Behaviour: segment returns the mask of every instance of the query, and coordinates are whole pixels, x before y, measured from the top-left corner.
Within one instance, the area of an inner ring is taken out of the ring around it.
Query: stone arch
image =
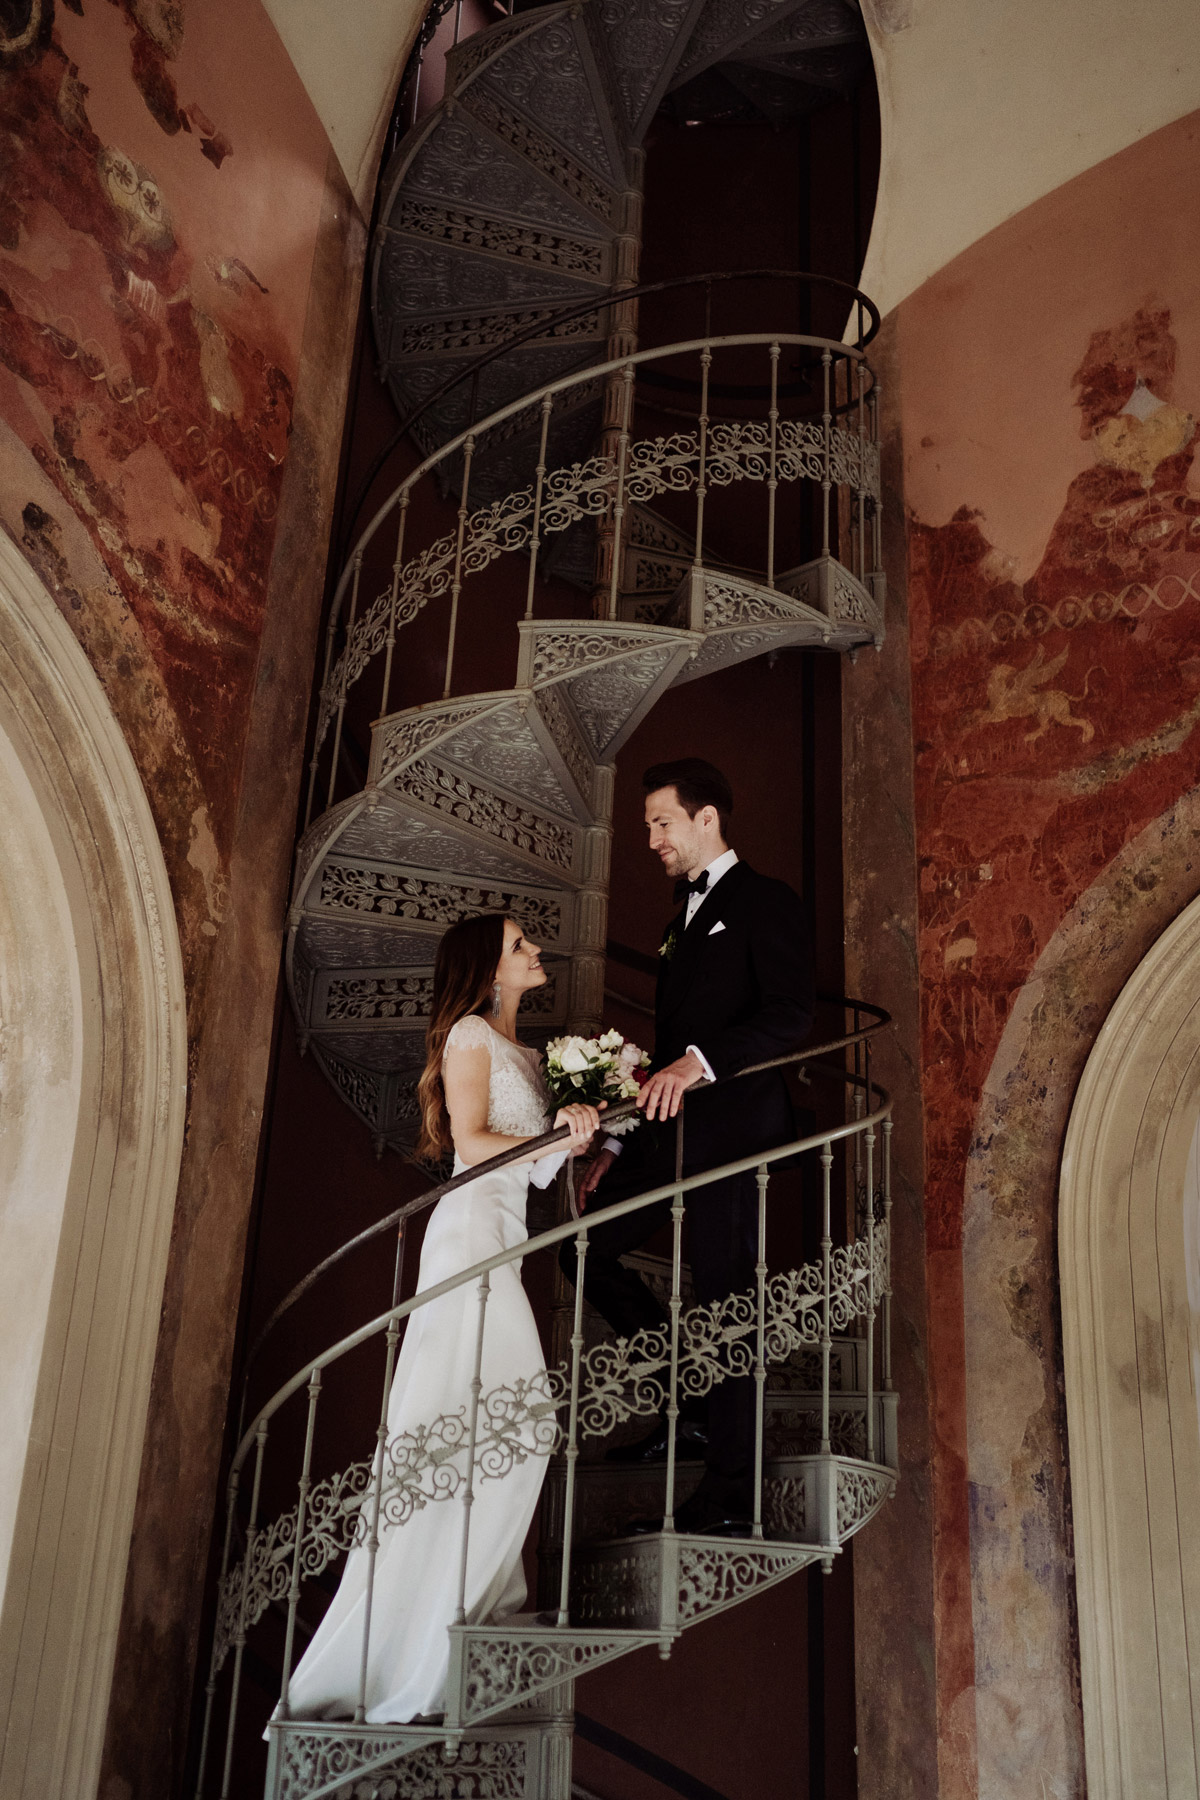
[[[1200,1444],[1192,1366],[1200,1297],[1187,1291],[1197,1223],[1185,1203],[1195,1196],[1200,1092],[1200,899],[1187,907],[1150,950],[1122,991],[1097,1038],[1076,1095],[1064,1147],[1059,1225],[1065,1379],[1075,1534],[1081,1671],[1088,1792],[1092,1800],[1200,1794],[1200,1694],[1187,1652],[1200,1624]]]
[[[172,899],[157,834],[136,767],[94,672],[44,587],[11,541],[0,531],[0,808],[6,842],[0,868],[0,1360],[6,1389],[0,1397],[0,1788],[6,1795],[75,1800],[96,1790],[182,1143],[186,1089],[185,988]]]
[[[1068,1431],[1059,1354],[1067,1297],[1060,1283],[1058,1212],[1062,1151],[1075,1093],[1102,1027],[1143,961],[1196,898],[1200,867],[1200,789],[1195,788],[1128,842],[1064,917],[1015,1000],[980,1100],[965,1186],[962,1264],[971,1570],[975,1681],[959,1695],[949,1726],[978,1758],[980,1787],[993,1800],[1074,1800],[1085,1780]]]

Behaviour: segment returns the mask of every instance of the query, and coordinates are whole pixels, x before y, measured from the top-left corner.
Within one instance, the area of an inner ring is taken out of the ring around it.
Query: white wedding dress
[[[423,1473],[424,1500],[399,1523],[389,1523],[383,1506],[375,1566],[365,1697],[367,1722],[405,1722],[443,1710],[449,1655],[448,1627],[454,1620],[459,1597],[467,1438],[479,1314],[479,1283],[472,1280],[412,1313],[401,1344],[388,1405],[388,1453],[403,1465],[434,1421],[450,1421],[439,1440],[459,1451]],[[532,1311],[515,1261],[492,1271],[483,1342],[479,1441],[469,1528],[465,1610],[468,1623],[494,1620],[521,1609],[527,1599],[521,1551],[538,1501],[553,1435],[544,1360]],[[441,1198],[430,1217],[421,1255],[418,1292],[527,1239],[525,1198],[532,1172],[544,1186],[564,1160],[556,1156],[490,1173]],[[350,1551],[339,1590],[291,1679],[287,1711],[292,1718],[325,1719],[352,1716],[358,1702],[369,1553],[361,1544]],[[475,1014],[456,1022],[448,1036],[445,1055],[484,1046],[491,1056],[488,1126],[493,1132],[525,1136],[545,1131],[549,1104],[538,1051],[511,1043]],[[542,1418],[530,1420],[521,1397],[531,1394]],[[489,1434],[488,1424],[508,1419],[508,1430]],[[455,1156],[455,1174],[467,1167]]]

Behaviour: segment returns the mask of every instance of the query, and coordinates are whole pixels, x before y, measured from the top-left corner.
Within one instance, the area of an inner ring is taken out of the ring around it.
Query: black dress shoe
[[[660,1420],[645,1436],[631,1443],[613,1448],[606,1452],[605,1462],[629,1466],[665,1462],[668,1454],[669,1430],[667,1420]],[[693,1462],[703,1460],[703,1452],[709,1439],[705,1427],[691,1421],[682,1420],[677,1423],[676,1442],[676,1462]]]

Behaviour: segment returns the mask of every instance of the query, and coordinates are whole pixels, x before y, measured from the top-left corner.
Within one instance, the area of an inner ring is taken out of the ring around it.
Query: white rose
[[[561,1067],[565,1073],[572,1074],[583,1073],[589,1066],[588,1059],[580,1046],[582,1040],[570,1039],[564,1046],[559,1057]]]
[[[625,1043],[621,1049],[618,1058],[618,1067],[623,1075],[628,1075],[632,1070],[640,1065],[643,1053],[636,1045]]]

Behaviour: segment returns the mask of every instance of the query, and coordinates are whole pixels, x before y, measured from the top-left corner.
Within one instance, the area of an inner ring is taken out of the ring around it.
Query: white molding
[[[1196,1670],[1190,1669],[1185,1634],[1200,1630],[1200,1437],[1190,1385],[1183,1227],[1184,1176],[1200,1110],[1200,899],[1189,905],[1154,945],[1120,995],[1097,1038],[1075,1097],[1062,1162],[1059,1237],[1068,1433],[1075,1539],[1088,1800],[1193,1800],[1199,1795]]]
[[[97,1789],[182,1145],[186,1095],[185,993],[173,901],[156,830],[136,766],[96,675],[48,593],[13,543],[0,531],[0,733],[30,796],[29,827],[45,833],[56,893],[43,892],[8,869],[10,905],[60,911],[77,965],[77,1105],[56,1206],[53,1270],[37,1345],[36,1387],[0,1622],[0,1797],[15,1800],[91,1800]],[[19,1166],[40,1116],[36,1105],[1,1120],[6,1150]],[[23,1053],[34,1052],[51,1024],[35,1011],[19,1021]],[[6,951],[19,965],[24,935],[18,928]],[[27,992],[37,992],[39,971],[31,970]]]

